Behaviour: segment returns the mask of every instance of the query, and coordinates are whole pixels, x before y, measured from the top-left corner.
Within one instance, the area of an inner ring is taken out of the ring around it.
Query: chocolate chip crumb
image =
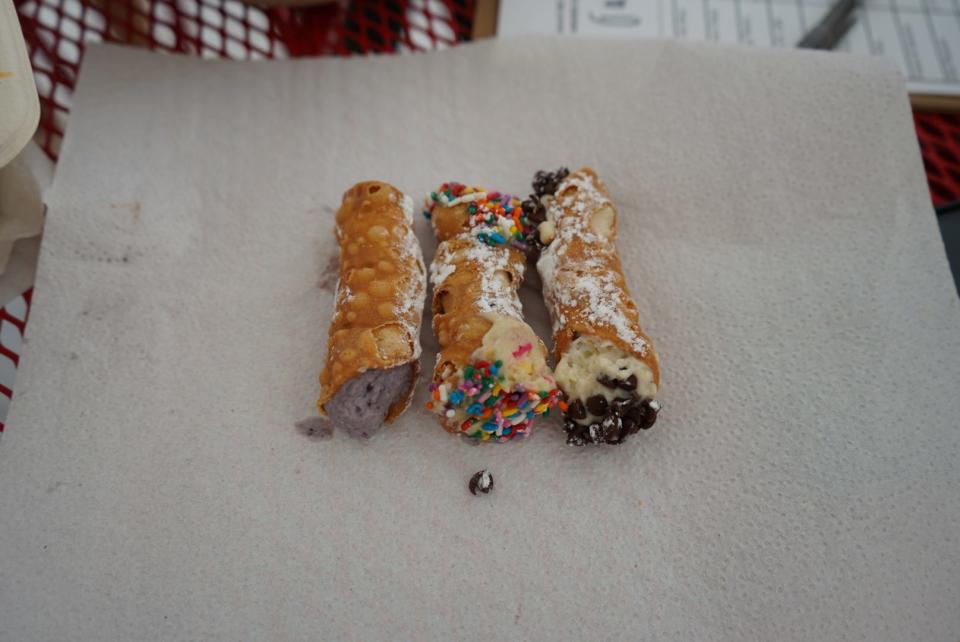
[[[591,423],[588,428],[590,441],[593,443],[597,443],[602,441],[602,437],[604,433],[603,429],[601,425],[596,423]]]
[[[524,253],[529,261],[537,262],[545,245],[540,239],[539,230],[539,225],[546,220],[546,209],[537,195],[531,195],[527,199],[521,202],[521,209],[526,219],[523,248]]]
[[[537,196],[551,195],[555,193],[561,181],[569,174],[569,169],[562,167],[553,172],[541,171],[536,172],[532,185],[534,191]]]
[[[608,444],[617,444],[622,443],[626,436],[622,430],[622,423],[620,417],[613,415],[607,415],[603,420],[601,425],[604,429],[604,441]]]
[[[619,387],[622,387],[622,383],[620,379],[610,377],[605,374],[602,374],[597,377],[597,381],[602,385],[606,387],[611,389],[615,389]]]
[[[538,241],[536,242],[529,242],[525,244],[523,251],[528,261],[535,263],[540,257],[542,250],[541,246]]]
[[[654,406],[649,402],[645,404],[645,411],[643,420],[638,422],[640,429],[647,430],[653,426],[657,419],[658,410],[654,408]],[[656,408],[660,408],[658,404]]]
[[[546,209],[538,196],[534,194],[529,197],[520,204],[523,212],[532,223],[537,224],[544,222],[546,219]]]
[[[471,477],[468,487],[471,493],[476,496],[478,491],[484,494],[488,493],[493,489],[494,483],[492,475],[487,470],[480,470]]]
[[[634,401],[628,398],[617,398],[610,403],[611,408],[618,416],[622,416],[626,414]]]
[[[569,417],[580,420],[585,419],[587,414],[586,409],[583,403],[580,399],[577,399],[569,405],[567,413]]]
[[[618,384],[621,389],[628,391],[634,391],[637,387],[638,381],[635,375],[631,374],[627,379],[623,380],[618,380]]]

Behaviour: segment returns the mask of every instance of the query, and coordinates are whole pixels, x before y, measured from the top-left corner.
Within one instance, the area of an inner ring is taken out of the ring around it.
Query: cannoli
[[[536,234],[536,225],[523,214],[519,200],[503,194],[448,182],[428,197],[425,215],[430,218],[440,243],[429,273],[433,291],[433,329],[440,346],[427,408],[435,412],[446,430],[483,441],[506,441],[528,435],[534,419],[561,402],[555,379],[546,361],[547,351],[541,340],[523,320],[518,291],[523,278],[529,237]]]
[[[556,361],[555,376],[567,402],[564,425],[569,444],[580,445],[595,443],[620,444],[632,433],[650,428],[656,420],[661,405],[655,399],[659,386],[659,364],[652,342],[641,328],[637,308],[628,291],[616,245],[616,213],[605,186],[591,169],[585,168],[571,174],[564,169],[552,173],[540,172],[534,180],[534,194],[528,201],[528,209],[545,209],[546,219],[539,227],[540,240],[545,246],[536,264],[542,280],[544,297],[552,322]]]
[[[426,275],[420,247],[413,231],[413,199],[386,183],[371,181],[356,184],[345,193],[336,216],[336,234],[339,246],[339,274],[334,315],[329,330],[326,364],[320,376],[321,391],[317,405],[321,415],[328,416],[334,425],[356,436],[370,437],[386,421],[391,421],[404,411],[411,401],[419,372],[420,343],[419,336],[426,285]]]

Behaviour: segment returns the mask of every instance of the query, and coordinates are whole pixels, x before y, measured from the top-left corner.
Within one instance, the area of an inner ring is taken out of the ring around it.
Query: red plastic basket
[[[916,129],[921,149],[932,200],[937,205],[960,199],[960,115],[946,115],[916,112],[914,116]]]
[[[42,106],[39,144],[55,160],[86,42],[113,42],[139,46],[158,51],[192,54],[211,58],[252,59],[315,55],[348,55],[354,53],[436,49],[469,38],[474,3],[466,0],[424,0],[404,2],[356,2],[346,6],[336,3],[298,9],[282,8],[264,9],[234,0],[18,0],[17,7],[24,35],[29,46]]]

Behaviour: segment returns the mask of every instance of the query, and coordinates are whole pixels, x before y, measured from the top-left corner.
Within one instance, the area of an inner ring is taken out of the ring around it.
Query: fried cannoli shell
[[[653,372],[654,382],[659,387],[659,364],[653,343],[641,327],[638,311],[627,286],[616,244],[616,212],[610,200],[607,188],[591,168],[583,168],[566,177],[560,184],[549,207],[550,221],[555,228],[548,237],[549,245],[538,262],[538,269],[543,279],[545,300],[554,322],[553,333],[556,360],[560,361],[574,340],[583,335],[595,336],[609,341],[641,361]]]
[[[412,398],[418,375],[420,350],[419,336],[426,285],[426,276],[421,251],[412,227],[413,201],[394,187],[384,182],[370,181],[356,184],[344,194],[341,206],[336,215],[336,234],[340,249],[339,278],[335,302],[336,307],[329,330],[326,363],[320,377],[321,391],[317,406],[322,415],[328,415],[328,405],[346,383],[374,370],[392,370],[391,377],[402,378],[403,388],[380,420],[391,421],[406,409]]]
[[[430,272],[434,287],[432,306],[433,314],[433,329],[441,348],[434,375],[441,379],[468,362],[492,324],[491,314],[507,315],[522,320],[521,306],[517,292],[523,276],[525,259],[522,253],[501,248],[491,247],[479,242],[470,234],[464,233],[441,242]]]

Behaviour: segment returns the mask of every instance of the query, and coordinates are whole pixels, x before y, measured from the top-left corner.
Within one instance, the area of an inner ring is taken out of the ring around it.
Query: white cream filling
[[[503,361],[499,371],[505,378],[500,386],[509,390],[516,384],[522,384],[529,390],[551,390],[557,385],[546,361],[546,351],[538,337],[527,324],[513,317],[488,313],[487,317],[493,324],[483,337],[481,346],[472,355],[472,361],[485,360],[490,362]]]
[[[517,384],[521,384],[528,390],[539,391],[550,391],[556,388],[556,381],[547,362],[546,351],[538,337],[527,324],[511,316],[490,313],[484,316],[493,323],[484,335],[481,344],[472,354],[470,358],[471,365],[483,360],[491,363],[502,362],[497,374],[505,377],[499,386],[503,389],[509,391]],[[444,410],[442,404],[446,403],[449,393],[458,386],[459,381],[451,381],[440,388],[440,404],[435,407],[434,411],[445,415],[449,424],[459,424],[467,417],[465,403],[458,408]],[[515,416],[518,421],[526,416],[522,413]]]
[[[545,245],[549,245],[554,239],[556,235],[556,227],[554,221],[550,220],[546,220],[538,226],[538,232],[540,241]]]
[[[626,398],[630,396],[630,391],[609,388],[596,380],[601,374],[610,378],[624,380],[634,375],[637,380],[636,394],[643,399],[651,399],[657,394],[657,387],[653,381],[653,372],[645,363],[626,352],[608,340],[593,336],[581,336],[573,342],[555,369],[556,382],[568,396],[569,402],[579,398],[585,403],[588,398],[595,395],[602,395],[608,403],[617,398]],[[599,419],[588,413],[588,420]]]

